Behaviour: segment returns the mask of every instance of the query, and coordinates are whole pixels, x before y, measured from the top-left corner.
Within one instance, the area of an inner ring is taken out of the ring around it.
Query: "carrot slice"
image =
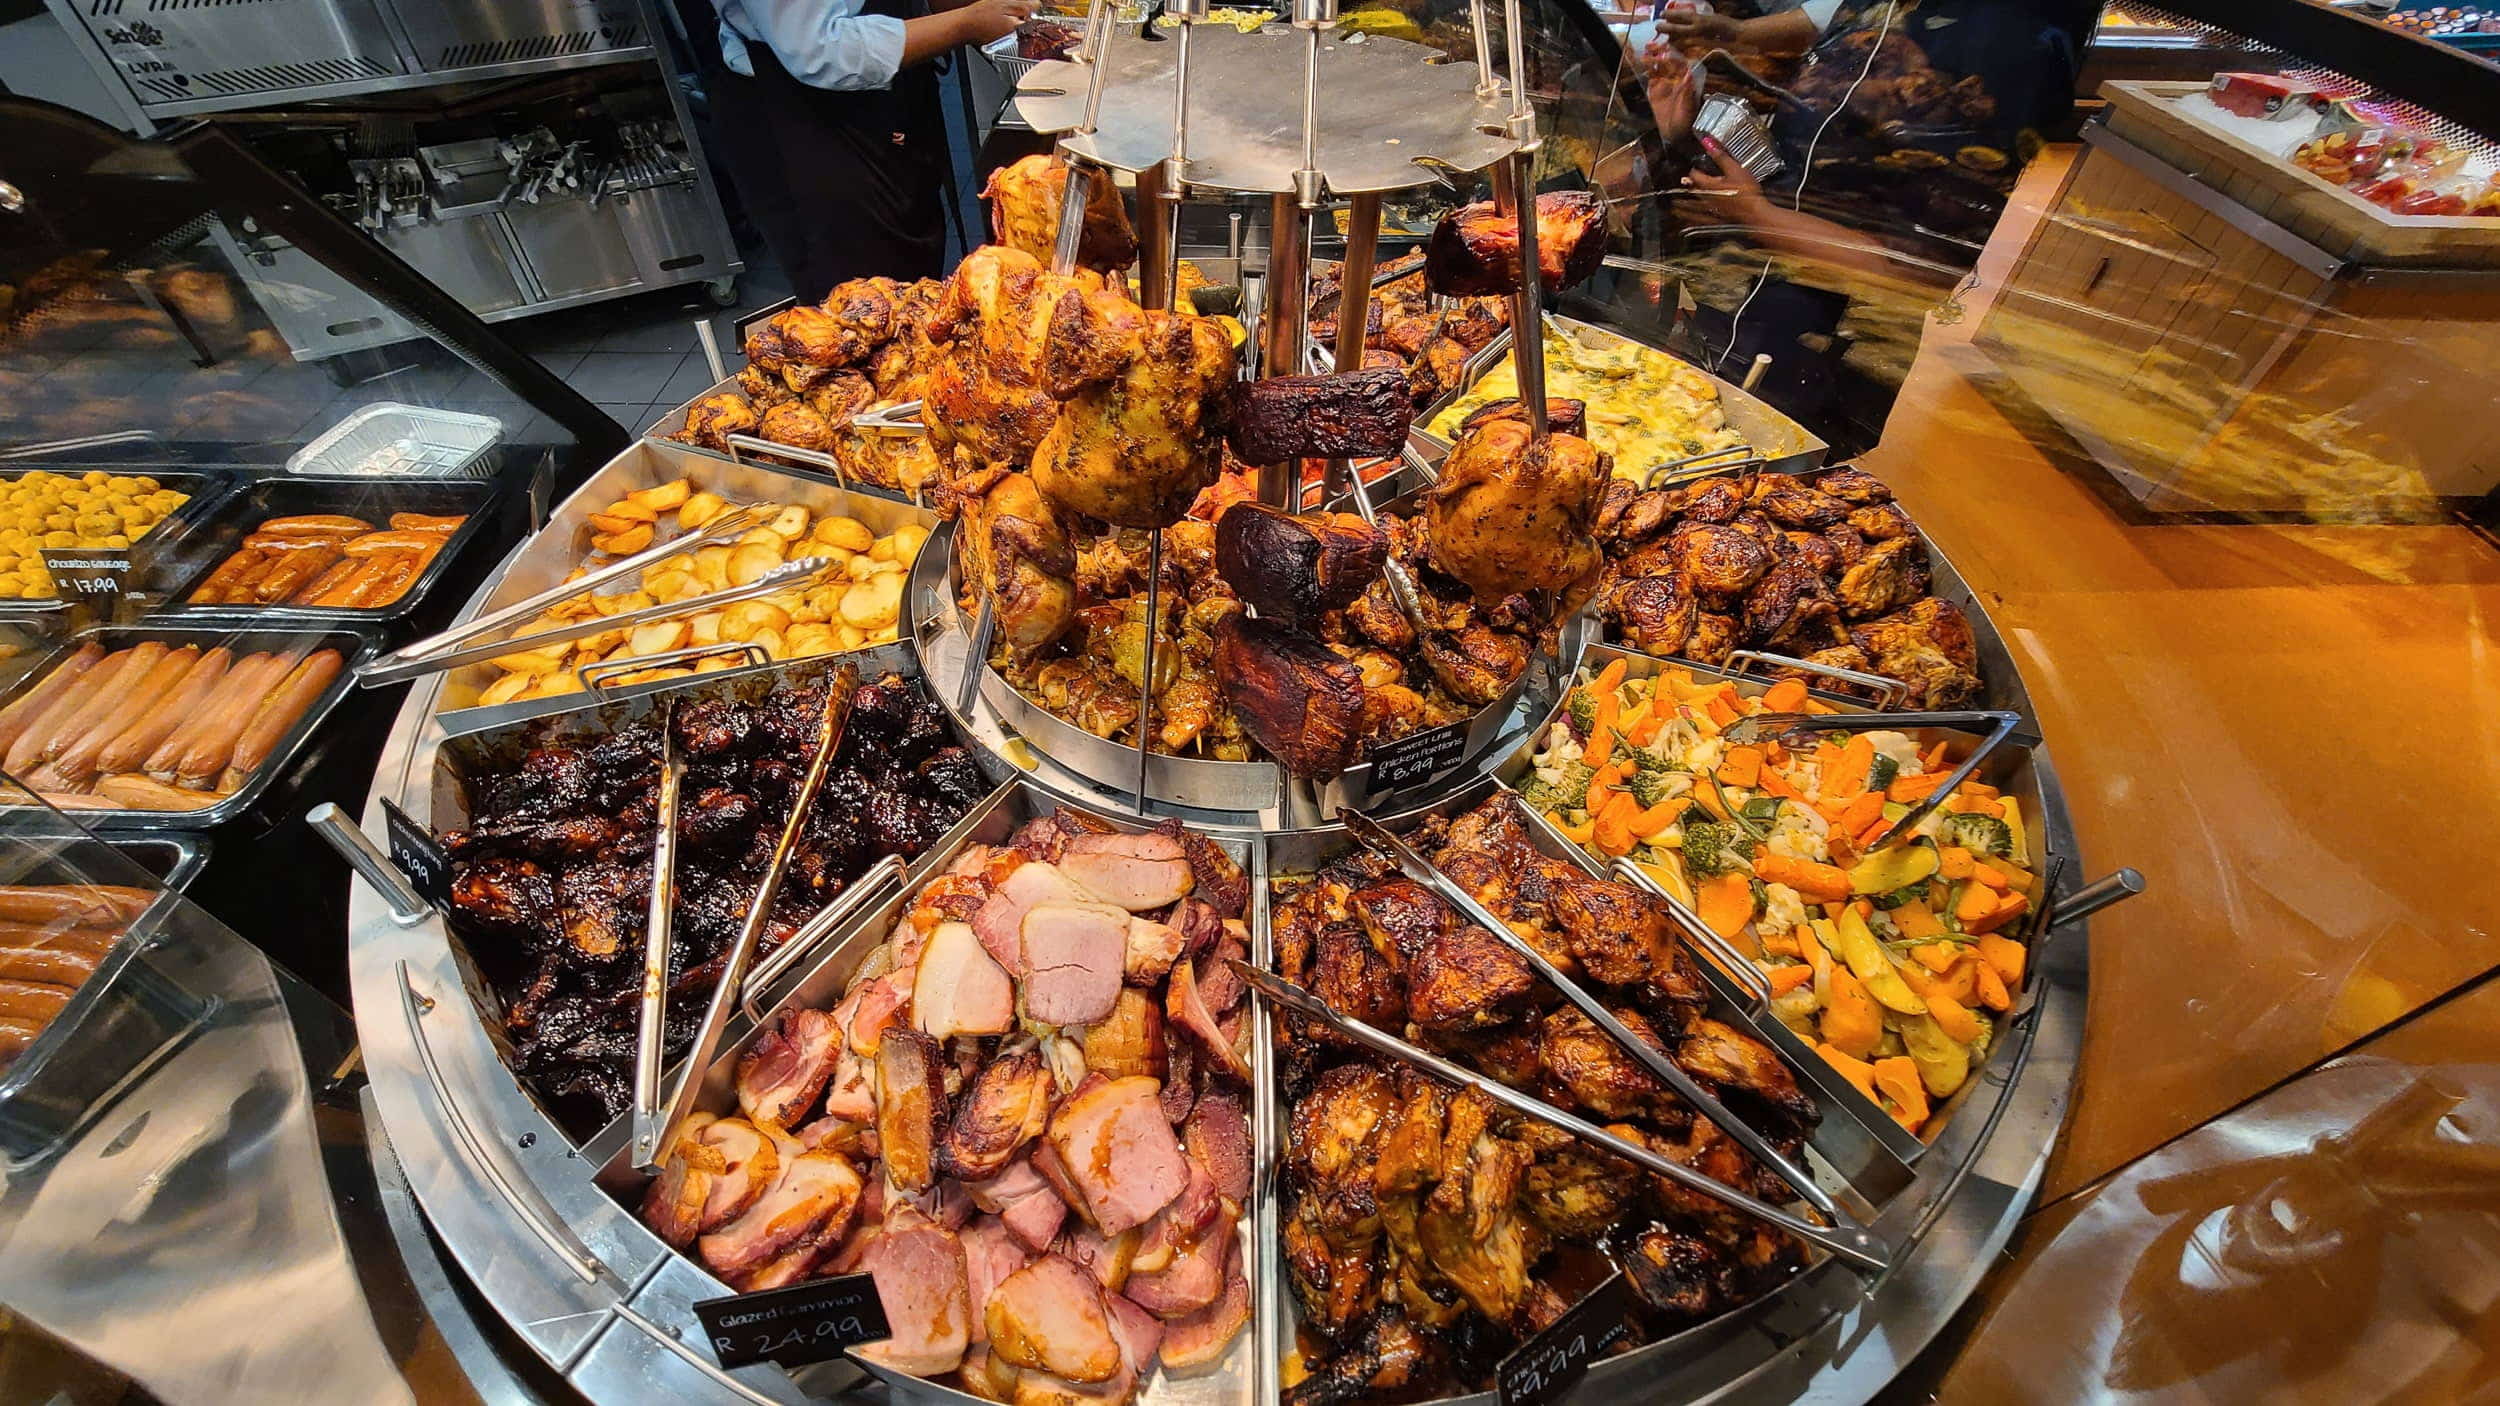
[[[1807,699],[1809,690],[1803,681],[1789,677],[1776,683],[1760,697],[1766,711],[1774,712],[1796,712]]]
[[[1732,938],[1741,933],[1754,917],[1754,900],[1749,880],[1743,873],[1728,873],[1705,880],[1696,890],[1697,914],[1715,933]]]
[[[1874,748],[1870,739],[1862,734],[1852,737],[1842,749],[1838,760],[1824,772],[1820,789],[1824,796],[1838,800],[1848,800],[1865,790],[1874,757]]]
[[[1975,947],[1979,956],[1994,970],[2009,989],[2019,988],[2023,982],[2027,960],[2027,950],[2020,944],[2002,936],[1991,934],[1980,938]]]
[[[1628,660],[1618,658],[1608,663],[1599,673],[1590,687],[1600,695],[1612,693],[1619,689],[1628,671]]]
[[[1816,1053],[1821,1057],[1871,1101],[1879,1101],[1874,1079],[1873,1066],[1828,1044],[1817,1044]]]
[[[1809,965],[1801,962],[1772,969],[1766,975],[1771,993],[1775,996],[1787,994],[1810,981],[1814,972]],[[1768,948],[1769,938],[1764,944]]]
[[[1905,1055],[1874,1061],[1873,1078],[1876,1087],[1886,1099],[1894,1116],[1907,1127],[1916,1130],[1927,1120],[1931,1112],[1924,1085],[1913,1059]]]
[[[1750,788],[1755,786],[1762,770],[1763,754],[1760,749],[1749,746],[1731,746],[1726,751],[1717,772],[1718,780],[1729,785]]]

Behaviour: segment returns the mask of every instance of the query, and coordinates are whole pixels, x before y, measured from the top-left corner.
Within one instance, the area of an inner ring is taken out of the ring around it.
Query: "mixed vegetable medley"
[[[1941,741],[1925,748],[1897,731],[1825,734],[1810,745],[1731,745],[1721,731],[1749,713],[1835,713],[1792,679],[1749,699],[1733,682],[1671,667],[1635,680],[1621,659],[1575,687],[1536,753],[1521,794],[1572,840],[1604,858],[1629,857],[1763,969],[1776,1015],[1861,1090],[1915,1132],[1984,1058],[1995,1030],[1988,1013],[2008,1010],[2021,987],[2027,950],[2012,936],[2035,891],[2025,819],[2017,800],[1975,780],[1963,782],[1900,841],[1875,850],[1872,843],[1945,782],[1955,767]]]

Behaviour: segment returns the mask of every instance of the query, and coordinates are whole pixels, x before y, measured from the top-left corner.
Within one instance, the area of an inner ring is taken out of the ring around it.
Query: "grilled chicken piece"
[[[1813,641],[1818,648],[1835,636],[1839,623],[1839,607],[1821,573],[1802,560],[1793,559],[1776,563],[1745,596],[1743,621],[1746,637],[1758,646],[1789,647],[1782,652],[1798,652],[1793,646],[1800,641]]]
[[[1039,1050],[1030,1048],[995,1058],[980,1070],[958,1104],[948,1128],[936,1148],[935,1161],[939,1173],[969,1182],[994,1178],[1047,1127],[1053,1086]]]
[[[1053,259],[1068,173],[1065,165],[1048,154],[1034,154],[993,171],[981,194],[989,206],[994,242],[1022,252],[1047,266]],[[1084,224],[1077,253],[1077,266],[1107,273],[1124,272],[1137,258],[1137,242],[1118,189],[1104,172],[1089,182]]]
[[[1420,952],[1408,971],[1408,1016],[1416,1025],[1435,1031],[1463,1030],[1503,1022],[1540,987],[1539,978],[1524,959],[1479,926],[1456,925]]]
[[[1719,1021],[1705,1017],[1692,1020],[1674,1049],[1673,1061],[1725,1101],[1753,1104],[1775,1116],[1771,1128],[1783,1127],[1800,1135],[1814,1126],[1820,1114],[1813,1100],[1801,1091],[1793,1074],[1768,1045]]]
[[[1518,635],[1496,629],[1472,619],[1456,631],[1434,631],[1421,638],[1420,647],[1428,671],[1453,698],[1470,707],[1482,707],[1502,697],[1525,670],[1531,657],[1528,641]]]
[[[1458,430],[1459,438],[1495,420],[1508,420],[1528,424],[1524,401],[1516,396],[1489,402],[1472,412],[1461,421]],[[1565,398],[1548,398],[1548,430],[1569,435],[1585,436],[1586,408],[1584,401]],[[1627,489],[1632,485],[1622,480],[1608,479],[1608,491],[1618,484]]]
[[[1265,617],[1287,625],[1314,626],[1323,613],[1347,607],[1379,580],[1388,554],[1388,541],[1380,529],[1351,514],[1317,513],[1293,514],[1252,501],[1234,503],[1217,522],[1215,532],[1216,570],[1233,592]]]
[[[1868,619],[1910,606],[1926,595],[1931,583],[1925,543],[1916,537],[1904,536],[1880,541],[1838,576],[1837,594],[1841,610],[1851,619]]]
[[[706,397],[689,407],[684,428],[675,438],[723,453],[728,450],[727,437],[732,434],[754,434],[761,425],[760,417],[747,397],[732,391]]]
[[[1057,864],[1064,875],[1090,893],[1133,913],[1161,909],[1190,894],[1196,879],[1188,850],[1177,836],[1161,830],[1141,833],[1112,832],[1079,836],[1068,841]]]
[[[1601,611],[1629,643],[1649,653],[1662,656],[1681,654],[1698,621],[1699,601],[1679,572],[1663,575],[1643,576],[1620,581],[1601,592]]]
[[[1281,1226],[1281,1241],[1288,1277],[1305,1325],[1325,1337],[1336,1338],[1372,1311],[1380,1301],[1377,1219],[1370,1237],[1350,1238],[1333,1234],[1322,1225],[1323,1203],[1318,1195],[1306,1189],[1295,1196]]]
[[[1848,504],[1789,475],[1766,473],[1757,477],[1751,498],[1751,504],[1776,523],[1786,527],[1815,531],[1844,520],[1849,510]]]
[[[1725,1258],[1710,1242],[1681,1231],[1655,1227],[1638,1235],[1623,1263],[1635,1291],[1644,1302],[1668,1316],[1671,1322],[1694,1322],[1715,1313],[1724,1299]]]
[[[849,366],[862,359],[891,332],[891,303],[887,303],[883,324],[838,316],[823,306],[803,305],[789,308],[747,329],[744,349],[750,364],[776,370],[793,364],[829,368]],[[833,290],[839,296],[849,285]]]
[[[1705,609],[1698,612],[1683,656],[1708,665],[1720,665],[1726,662],[1737,646],[1741,629],[1740,622],[1733,616]]]
[[[1123,299],[1103,298],[1097,306],[1100,369],[1054,375],[1053,393],[1066,399],[1032,457],[1034,481],[1044,494],[1061,507],[1120,526],[1155,529],[1181,520],[1198,494],[1216,481],[1221,465],[1220,396],[1236,379],[1234,351],[1216,319],[1139,308]]]
[[[1729,525],[1702,523],[1678,527],[1668,538],[1674,564],[1698,596],[1725,600],[1750,590],[1773,566],[1773,554],[1755,537]]]
[[[1478,1311],[1497,1324],[1509,1325],[1528,1292],[1528,1268],[1543,1252],[1542,1237],[1518,1211],[1517,1202],[1532,1155],[1525,1145],[1494,1135],[1490,1126],[1493,1104],[1480,1090],[1464,1089],[1451,1100],[1441,1180],[1425,1199],[1416,1225],[1419,1242],[1434,1273],[1457,1289]]]
[[[1881,541],[1910,536],[1916,530],[1905,512],[1896,504],[1888,501],[1855,508],[1848,514],[1845,526],[1862,538]]]
[[[878,394],[865,375],[854,371],[839,371],[827,377],[803,393],[801,400],[831,427],[837,428],[875,402]]]
[[[1114,375],[1133,348],[1105,331],[1120,309],[1135,307],[1091,273],[1051,274],[1045,262],[1015,249],[992,245],[972,251],[946,281],[927,319],[927,337],[944,351],[922,378],[923,420],[940,448],[959,448],[978,466],[1022,466],[1059,418],[1058,398],[1089,382]]]
[[[1107,1236],[1142,1224],[1183,1190],[1189,1170],[1160,1104],[1158,1084],[1153,1079],[1135,1077],[1107,1080],[1089,1076],[1052,1114],[1047,1140],[1089,1220]]]
[[[1318,935],[1311,970],[1304,985],[1332,1009],[1349,1018],[1384,1030],[1397,1031],[1405,1021],[1408,1001],[1406,985],[1398,969],[1357,926],[1341,923],[1327,926]],[[1337,1043],[1343,1038],[1321,1031],[1321,1039]]]
[[[1335,777],[1353,763],[1364,720],[1364,693],[1359,668],[1313,638],[1271,620],[1234,615],[1220,621],[1214,633],[1213,667],[1218,691],[1231,701],[1233,713],[1247,732],[1292,774],[1317,778]]]
[[[1891,503],[1895,496],[1890,488],[1875,476],[1858,469],[1846,466],[1825,472],[1813,481],[1814,489],[1858,508]]]
[[[1548,905],[1564,932],[1566,944],[1589,977],[1610,985],[1636,985],[1657,973],[1673,971],[1679,964],[1689,968],[1691,960],[1675,937],[1663,905],[1627,885],[1575,874],[1566,878],[1551,894]]]
[[[1431,291],[1446,296],[1485,296],[1510,292],[1520,287],[1520,245],[1517,219],[1502,216],[1491,201],[1471,203],[1441,218],[1425,246],[1425,277]],[[1604,212],[1594,196],[1584,192],[1551,192],[1538,195],[1535,202],[1537,254],[1542,286],[1551,293],[1583,281],[1597,270],[1605,254]]]
[[[1512,595],[1539,592],[1568,607],[1592,583],[1603,560],[1592,535],[1602,489],[1611,471],[1609,458],[1584,439],[1559,433],[1534,443],[1528,426],[1518,420],[1496,419],[1456,442],[1440,479],[1427,496],[1425,514],[1433,563],[1473,591],[1478,601],[1490,606]]]
[[[1283,1394],[1284,1406],[1336,1406],[1401,1394],[1402,1389],[1429,1378],[1438,1368],[1442,1356],[1428,1335],[1407,1318],[1391,1310],[1366,1318],[1353,1346],[1327,1359],[1318,1369]]]
[[[1076,618],[1076,556],[1051,509],[1026,474],[990,468],[956,481],[953,488],[962,522],[960,545],[962,574],[970,590],[990,600],[1000,638],[1014,657],[1028,660],[1065,634]]]
[[[741,1115],[758,1124],[784,1129],[796,1127],[809,1116],[834,1071],[843,1046],[843,1032],[829,1011],[801,1009],[787,1012],[750,1046],[737,1065],[734,1084]]]
[[[1957,606],[1932,596],[1894,614],[1849,628],[1849,640],[1868,655],[1873,671],[1909,683],[1912,691],[1902,706],[1925,709],[1950,709],[1971,706],[1980,696],[1975,644],[1967,619]]]
[[[1374,1193],[1375,1135],[1401,1105],[1394,1083],[1380,1070],[1365,1063],[1346,1063],[1323,1072],[1308,1094],[1291,1105],[1286,1157],[1289,1170],[1303,1191],[1314,1228],[1330,1245],[1339,1248],[1368,1247],[1379,1234],[1378,1208]]]
[[[877,1094],[876,1122],[882,1163],[889,1182],[907,1192],[927,1191],[937,1178],[936,1151],[948,1108],[944,1077],[947,1062],[939,1042],[916,1030],[898,1026],[884,1030],[875,1055]]]
[[[1526,1214],[1539,1226],[1554,1235],[1583,1240],[1599,1239],[1629,1219],[1642,1190],[1642,1179],[1621,1160],[1599,1152],[1558,1129],[1524,1119],[1512,1132],[1512,1137],[1534,1149],[1534,1159],[1524,1175],[1522,1205]]]
[[[1654,1112],[1674,1097],[1662,1083],[1639,1064],[1579,1009],[1565,1006],[1546,1015],[1539,1028],[1539,1049],[1547,1073],[1578,1105],[1606,1118],[1623,1119]],[[1646,1019],[1637,1011],[1624,1008],[1612,1011],[1636,1037],[1664,1052],[1666,1046]]]
[[[890,1339],[860,1347],[860,1354],[888,1368],[920,1376],[936,1376],[960,1366],[970,1343],[970,1327],[974,1310],[969,1298],[969,1269],[965,1249],[958,1237],[908,1204],[888,1202],[884,1232],[867,1250],[863,1265],[873,1278],[892,1333]]]
[[[1227,436],[1235,454],[1244,464],[1265,465],[1303,458],[1350,458],[1395,454],[1404,446],[1414,414],[1403,368],[1382,367],[1343,373],[1269,377],[1236,385],[1230,390]]]

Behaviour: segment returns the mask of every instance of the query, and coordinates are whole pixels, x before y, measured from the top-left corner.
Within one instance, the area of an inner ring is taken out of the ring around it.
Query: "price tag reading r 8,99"
[[[1496,1370],[1496,1384],[1503,1406],[1545,1406],[1569,1393],[1594,1363],[1625,1335],[1630,1308],[1629,1283],[1619,1271],[1600,1284],[1553,1323],[1502,1359]]]

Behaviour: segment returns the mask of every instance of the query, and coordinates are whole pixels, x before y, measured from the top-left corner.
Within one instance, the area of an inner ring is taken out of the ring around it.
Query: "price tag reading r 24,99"
[[[1628,1281],[1617,1271],[1545,1329],[1503,1358],[1496,1369],[1496,1384],[1503,1406],[1543,1406],[1568,1394],[1596,1361],[1624,1336],[1631,1307]]]
[[[890,1337],[891,1331],[872,1277],[862,1272],[771,1290],[697,1301],[692,1306],[718,1361],[727,1369],[767,1360],[789,1368],[838,1358],[847,1347]]]

